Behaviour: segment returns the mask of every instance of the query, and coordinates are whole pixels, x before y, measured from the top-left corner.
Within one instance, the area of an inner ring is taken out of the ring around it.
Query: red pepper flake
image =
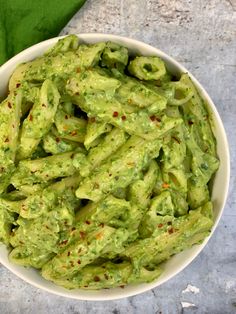
[[[16,88],[20,87],[21,85],[22,84],[18,83],[16,84]]]
[[[77,130],[76,132],[75,130],[70,133],[72,136],[78,135],[77,134]]]
[[[173,141],[174,139],[179,145],[181,141],[176,137],[174,136],[172,136]]]
[[[94,184],[94,188],[97,189],[99,188],[99,185],[96,181]]]
[[[81,261],[79,260],[76,262],[79,264],[81,264]]]
[[[113,112],[113,117],[118,117],[119,113],[116,111]]]
[[[7,137],[4,141],[5,143],[9,142],[9,138]]]
[[[46,105],[44,104],[42,104],[42,107],[46,107]]]
[[[71,252],[70,254],[70,251],[68,251],[67,256],[70,256]]]
[[[13,130],[15,127],[15,125],[13,123],[12,126]]]
[[[45,225],[46,229],[51,229],[46,225]]]
[[[59,244],[63,245],[67,244],[68,240],[64,240]]]
[[[60,138],[56,137],[56,139],[55,139],[58,144],[60,142]]]
[[[151,121],[155,121],[156,119],[155,115],[153,115],[149,117]]]
[[[124,115],[120,118],[124,121],[126,120],[126,116]]]
[[[125,287],[125,285],[120,285],[120,288],[124,289]]]
[[[77,229],[74,227],[72,227],[71,231],[75,231]]]
[[[91,224],[91,222],[87,220],[84,222],[89,225]]]
[[[160,222],[157,226],[158,228],[162,228],[163,226],[162,222],[161,224]]]
[[[154,115],[153,115],[149,117],[151,121],[152,121],[155,122],[153,121],[161,122],[161,119],[158,117]]]
[[[95,117],[91,117],[90,120],[91,123],[93,123],[97,120],[96,119]]]
[[[88,286],[89,285],[84,285],[84,288],[87,288]]]
[[[171,186],[167,183],[163,183],[162,186],[164,188],[169,188]]]
[[[33,121],[33,117],[30,113],[29,118],[30,119],[28,120]]]
[[[68,115],[65,115],[65,119],[67,120],[68,119]]]
[[[78,92],[76,92],[75,95],[79,96],[81,94]]]
[[[188,123],[190,126],[194,124],[194,122],[190,120],[189,119]]]
[[[94,280],[95,282],[99,282],[100,281],[100,277],[98,276],[94,276]]]
[[[81,231],[79,232],[80,234],[80,236],[83,240],[85,237],[85,232]]]
[[[168,228],[168,233],[171,234],[174,232],[174,228],[172,226],[169,230]]]
[[[99,232],[96,236],[96,239],[99,240],[103,237],[103,232]]]
[[[107,281],[109,278],[107,274],[105,272],[104,276]]]
[[[12,106],[10,102],[9,103],[8,101],[8,106],[11,110]]]
[[[100,223],[99,227],[100,225],[103,229],[104,226],[104,223]]]

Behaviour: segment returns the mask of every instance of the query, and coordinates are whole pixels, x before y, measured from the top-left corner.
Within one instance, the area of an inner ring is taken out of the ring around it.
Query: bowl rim
[[[187,72],[196,87],[206,101],[214,117],[214,121],[219,127],[222,138],[225,151],[225,185],[222,194],[222,205],[213,225],[210,235],[204,240],[202,244],[196,246],[194,252],[187,258],[183,262],[179,268],[170,274],[163,280],[159,280],[159,278],[152,282],[147,284],[135,286],[134,291],[129,292],[125,292],[125,289],[120,289],[120,294],[119,292],[114,295],[109,295],[108,290],[102,290],[106,292],[102,296],[91,294],[89,290],[83,290],[83,295],[80,295],[80,291],[77,295],[72,295],[70,290],[62,289],[62,291],[56,291],[52,288],[48,288],[32,279],[27,277],[18,270],[16,270],[8,260],[3,258],[0,256],[0,262],[15,275],[34,286],[48,292],[61,296],[74,299],[92,301],[97,301],[114,300],[132,296],[145,292],[159,286],[175,276],[191,263],[203,249],[213,234],[222,216],[228,194],[230,175],[230,159],[229,146],[225,130],[221,119],[215,105],[203,86],[199,82],[184,66],[161,50],[141,41],[124,36],[102,33],[83,33],[74,35],[78,36],[83,41],[87,42],[111,41],[123,43],[126,42],[128,49],[130,44],[136,47],[140,47],[149,51],[152,55],[156,55],[166,60],[181,72]],[[55,44],[58,40],[67,36],[67,35],[52,38],[36,44],[24,50],[9,60],[0,67],[0,74],[9,68],[12,70],[20,63],[24,62],[24,60],[30,61],[33,58],[29,58],[31,54],[35,52],[37,56],[41,56],[41,52],[37,54],[37,51],[41,49],[43,51],[47,50],[49,45]],[[1,246],[5,246],[2,243]]]

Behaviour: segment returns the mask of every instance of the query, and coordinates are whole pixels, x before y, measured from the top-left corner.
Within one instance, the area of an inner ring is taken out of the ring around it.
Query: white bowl
[[[217,140],[217,152],[220,159],[220,166],[214,178],[211,197],[214,207],[214,225],[210,235],[201,245],[197,245],[174,256],[170,260],[166,262],[164,271],[158,279],[150,283],[146,284],[131,285],[127,286],[123,289],[119,288],[98,291],[72,290],[67,290],[43,279],[37,270],[26,268],[10,263],[8,259],[8,251],[4,245],[0,245],[0,262],[12,272],[27,282],[37,287],[58,295],[81,300],[112,300],[135,295],[156,287],[162,284],[177,274],[187,266],[202,250],[212,235],[221,217],[226,200],[228,191],[230,172],[230,166],[229,149],[227,139],[223,125],[219,115],[210,97],[201,85],[183,66],[163,52],[151,46],[136,40],[125,37],[103,34],[93,33],[95,34],[78,34],[79,38],[87,43],[93,43],[101,41],[113,41],[121,44],[127,47],[131,53],[137,53],[141,55],[155,55],[161,57],[165,62],[168,68],[174,75],[183,72],[188,72],[192,80],[202,96],[207,102],[209,111],[212,113],[214,124],[213,132]],[[61,37],[57,37],[37,44],[25,50],[14,57],[6,63],[0,69],[0,97],[6,93],[7,84],[11,74],[18,64],[31,60],[41,55]]]

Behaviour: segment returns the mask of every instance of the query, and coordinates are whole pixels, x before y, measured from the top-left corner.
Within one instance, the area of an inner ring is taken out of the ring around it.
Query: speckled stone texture
[[[191,265],[174,278],[161,286],[143,294],[117,301],[103,302],[85,302],[67,299],[49,294],[33,287],[19,279],[3,267],[0,267],[0,314],[22,313],[47,314],[55,313],[78,314],[90,313],[103,314],[111,313],[116,314],[122,313],[137,314],[173,314],[178,313],[221,314],[236,313],[236,165],[236,19],[236,0],[231,0],[88,0],[80,12],[74,17],[61,34],[96,32],[110,33],[123,35],[138,39],[159,48],[175,58],[189,69],[200,81],[212,97],[223,120],[229,138],[231,153],[231,181],[228,201],[221,221],[214,235],[204,250]],[[190,292],[182,293],[189,283],[201,289],[197,295]],[[194,307],[184,308],[180,305],[183,301],[195,304]]]

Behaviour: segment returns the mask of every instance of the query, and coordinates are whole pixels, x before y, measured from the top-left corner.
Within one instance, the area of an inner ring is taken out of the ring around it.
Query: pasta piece
[[[79,40],[77,36],[73,34],[71,35],[69,35],[61,39],[59,39],[57,43],[44,54],[47,55],[56,55],[59,53],[63,53],[71,50],[75,50],[78,48]]]
[[[198,177],[192,176],[188,181],[188,191],[187,195],[188,195],[187,199],[190,207],[191,209],[195,209],[200,206],[201,206],[210,200],[210,196],[208,186],[199,182]]]
[[[15,247],[23,245],[28,249],[38,247],[39,251],[42,251],[50,253],[57,253],[61,251],[61,247],[63,247],[65,241],[62,240],[62,231],[70,229],[74,222],[74,212],[73,203],[69,199],[72,195],[72,191],[66,191],[64,196],[62,198],[59,194],[56,206],[49,211],[46,211],[41,215],[37,217],[31,217],[31,219],[26,219],[21,217],[17,219],[17,223],[19,227],[14,229],[11,236],[10,241],[11,245]]]
[[[64,112],[63,110],[59,109],[56,114],[55,117],[55,124],[58,132],[61,137],[68,140],[78,142],[83,144],[84,140],[86,132],[86,122],[84,119],[75,117]]]
[[[99,225],[102,223],[112,225],[113,227],[117,227],[116,221],[119,227],[119,220],[122,220],[122,215],[125,221],[125,214],[131,211],[130,203],[122,199],[118,199],[110,195],[103,200],[98,203],[91,202],[83,208],[77,212],[76,217],[77,222],[85,224],[87,220],[89,226],[92,222]]]
[[[49,280],[66,277],[71,277],[75,274],[81,269],[85,266],[93,261],[98,258],[104,248],[112,239],[112,237],[116,230],[113,228],[105,226],[87,235],[81,234],[81,240],[67,247],[65,251],[60,254],[60,256],[56,256],[43,266],[42,271],[43,277]]]
[[[0,108],[0,115],[1,119],[0,128],[0,193],[4,192],[4,191],[9,183],[11,175],[15,167],[14,165],[16,154],[19,129],[21,114],[22,93],[20,90],[15,93],[10,93],[8,97],[1,103]]]
[[[129,191],[129,197],[130,201],[138,206],[142,211],[146,210],[150,202],[150,198],[152,193],[153,188],[155,187],[157,176],[158,171],[160,171],[160,170],[156,162],[157,161],[152,160],[148,169],[148,170],[144,176],[143,180],[138,180],[136,181],[130,186]]]
[[[150,57],[140,56],[131,61],[128,67],[129,72],[136,77],[141,80],[158,80],[163,76],[166,74],[166,70],[164,62],[158,57]]]
[[[113,97],[117,88],[120,86],[112,79],[98,73],[96,75],[96,81],[93,77],[92,70],[90,73],[85,76],[82,74],[72,78],[68,81],[67,88],[68,91],[74,98],[75,103],[90,116],[95,116],[107,123],[110,123],[122,129],[132,135],[138,135],[149,140],[160,137],[171,129],[182,123],[182,118],[172,118],[165,116],[152,115],[145,109],[137,111],[139,112],[128,113],[119,101]],[[164,107],[161,103],[159,110],[160,110]],[[107,91],[106,87],[107,85],[111,85]],[[96,84],[90,86],[95,80]],[[92,92],[97,89],[96,93]],[[89,88],[86,87],[88,83]]]
[[[45,188],[51,184],[51,182],[47,182],[45,183],[29,185],[21,185],[19,188],[19,192],[23,194],[25,197],[25,198],[29,196],[39,192],[43,190]],[[18,190],[14,191],[15,192]]]
[[[140,271],[140,278],[137,278],[137,276],[132,276],[133,270],[131,263],[124,261],[117,264],[116,263],[108,262],[95,266],[89,265],[83,268],[80,272],[70,279],[65,279],[61,278],[52,280],[57,284],[69,289],[74,289],[79,288],[91,290],[105,289],[119,286],[122,287],[129,283],[150,282],[157,278],[161,274],[161,269],[157,268],[154,270],[148,270],[143,267]]]
[[[6,244],[7,245],[9,245],[9,240],[12,228],[14,226],[15,222],[15,215],[11,212],[9,212],[5,206],[4,207],[1,201],[0,204],[0,241]]]
[[[110,132],[112,130],[112,126],[111,125],[106,123],[107,122],[98,121],[93,117],[92,117],[88,120],[86,133],[84,141],[84,145],[87,150],[89,150],[91,147],[96,146],[96,142],[102,134]]]
[[[194,244],[199,243],[208,235],[213,223],[211,219],[201,213],[202,207],[197,210],[191,211],[188,215],[177,218],[168,217],[168,221],[159,220],[158,215],[152,223],[155,230],[152,236],[135,242],[128,247],[122,254],[124,256],[131,259],[134,266],[139,269],[141,266],[156,265],[166,260],[172,255],[182,251],[185,247],[190,247]]]
[[[192,158],[190,167],[193,174],[197,179],[203,185],[207,184],[214,173],[215,173],[219,166],[219,160],[214,156],[207,153],[204,153],[194,140],[193,136],[191,136],[187,141],[187,145],[191,153]]]
[[[95,147],[90,149],[89,154],[88,152],[87,158],[88,164],[81,167],[80,174],[83,176],[87,176],[91,171],[97,167],[113,153],[117,151],[117,149],[125,143],[128,137],[126,133],[119,129],[115,128]]]
[[[118,250],[123,250],[123,243],[127,241],[131,236],[134,237],[133,233],[137,231],[137,227],[141,218],[140,211],[136,207],[132,205],[128,202],[122,199],[118,199],[111,195],[109,195],[104,199],[97,203],[90,203],[83,208],[78,211],[76,215],[77,224],[76,233],[79,231],[86,232],[90,230],[95,230],[99,226],[105,224],[112,227],[118,228],[122,228],[121,235],[123,236],[116,235],[119,237],[115,240],[115,244],[110,244],[106,251],[106,258],[108,252],[116,256]],[[125,235],[126,231],[122,229],[125,228],[128,230],[127,237]]]
[[[59,101],[60,95],[56,87],[50,80],[46,80],[43,84],[40,92],[40,96],[38,101],[34,104],[27,117],[24,121],[22,127],[19,148],[18,155],[18,159],[24,159],[31,156],[33,152],[34,152],[43,136],[48,132],[52,125]]]
[[[203,151],[208,153],[213,156],[216,156],[216,141],[213,134],[212,130],[211,119],[211,114],[207,110],[207,108],[190,78],[187,74],[182,74],[181,80],[184,84],[189,86],[193,92],[193,96],[183,107],[183,114],[186,126],[192,134],[195,140],[202,150]]]
[[[183,164],[186,156],[186,145],[182,128],[182,125],[178,125],[170,134],[164,138],[163,143],[163,155],[162,159],[163,167],[164,171],[168,171],[172,168],[177,168]]]
[[[14,263],[23,266],[31,266],[37,269],[39,269],[55,255],[52,253],[48,253],[48,251],[44,252],[41,249],[39,252],[39,249],[34,247],[28,248],[23,245],[19,246],[18,246],[11,251],[9,255],[9,260]]]
[[[79,165],[78,160],[83,161],[85,154],[73,152],[68,152],[55,155],[43,158],[32,160],[24,160],[20,161],[18,166],[15,172],[11,178],[11,182],[15,187],[19,187],[25,184],[31,184],[35,183],[46,182],[59,177],[64,177],[72,175],[77,171],[73,164],[74,159],[77,159],[77,165]]]
[[[107,66],[109,68],[115,68],[120,70],[123,71],[128,62],[128,49],[116,43],[111,42],[107,42],[102,55],[102,64],[103,66]]]
[[[13,73],[10,79],[9,84],[9,91],[13,90],[20,84],[25,81],[28,82],[42,82],[47,79],[52,79],[57,77],[64,79],[68,78],[71,74],[81,70],[81,69],[88,68],[94,66],[99,62],[102,52],[105,47],[105,43],[95,43],[97,44],[85,45],[79,45],[78,49],[74,51],[70,50],[65,52],[51,55],[50,54],[36,59],[32,61],[19,65]]]
[[[56,131],[52,132],[49,132],[43,139],[43,146],[44,150],[48,153],[55,154],[53,155],[58,154],[75,150],[76,149],[77,151],[79,147],[80,148],[79,144],[76,142],[64,139],[59,136],[59,134],[55,135],[54,134],[58,132]],[[81,146],[81,150],[82,152],[82,148]]]
[[[83,44],[78,46],[77,57],[79,62],[77,70],[78,73],[81,69],[93,67],[99,64],[97,63],[100,61],[102,52],[103,52],[106,45],[104,42],[100,42],[98,43],[86,45]]]
[[[194,92],[190,86],[185,84],[182,81],[183,75],[180,80],[176,82],[170,82],[162,85],[162,89],[164,90],[164,95],[166,95],[167,96],[168,104],[174,106],[180,106],[186,103],[191,99],[193,98]]]
[[[122,188],[126,187],[135,180],[139,179],[141,170],[145,167],[150,159],[157,157],[159,153],[160,147],[159,141],[149,142],[134,136],[127,141],[116,155],[112,156],[111,160],[105,163],[90,176],[83,180],[76,192],[76,196],[79,198],[86,198],[94,201],[98,201],[105,195],[114,191],[118,187]]]
[[[89,265],[85,266],[80,272],[69,279],[67,278],[56,278],[58,279],[53,278],[53,282],[64,287],[68,289],[74,289],[79,288],[97,290],[95,289],[110,288],[118,286],[122,286],[128,283],[129,276],[132,274],[132,269],[133,269],[132,265],[128,262],[124,262],[117,264],[111,262],[107,262],[97,266]]]
[[[122,84],[117,91],[117,99],[124,105],[128,103],[132,107],[136,106],[139,108],[146,108],[150,114],[154,114],[159,113],[166,108],[167,101],[166,98],[159,93],[138,81],[127,76],[122,76],[121,81],[122,79]]]

